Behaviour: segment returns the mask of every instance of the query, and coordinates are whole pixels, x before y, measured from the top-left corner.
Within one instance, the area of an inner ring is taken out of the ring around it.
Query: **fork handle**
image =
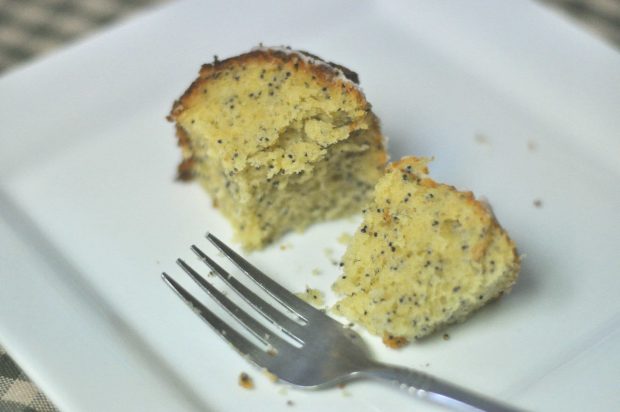
[[[360,373],[366,377],[391,381],[399,384],[410,392],[436,403],[441,404],[455,410],[476,410],[504,412],[516,412],[518,409],[450,383],[440,380],[428,374],[410,369],[378,363]],[[418,391],[425,391],[421,393]]]

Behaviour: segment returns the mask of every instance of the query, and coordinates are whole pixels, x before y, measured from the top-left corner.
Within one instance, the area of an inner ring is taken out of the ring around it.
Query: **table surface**
[[[6,71],[19,69],[20,65],[98,30],[118,20],[130,18],[132,14],[140,10],[168,0],[0,0],[0,76]],[[24,412],[28,411],[45,412],[57,410],[51,402],[46,398],[13,361],[2,345],[2,336],[0,336],[0,410],[10,412]],[[616,47],[620,49],[620,0],[540,0],[543,2],[572,17],[576,23],[596,33]]]

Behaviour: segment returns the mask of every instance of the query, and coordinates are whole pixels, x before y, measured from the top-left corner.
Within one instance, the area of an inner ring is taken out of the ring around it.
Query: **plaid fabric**
[[[7,412],[55,412],[56,409],[28,378],[12,360],[0,345],[0,411]]]
[[[539,0],[543,3],[553,6],[567,13],[573,17],[586,28],[591,30],[603,36],[613,45],[620,49],[620,0]]]
[[[101,26],[116,20],[148,5],[159,3],[165,0],[0,0],[0,73],[8,68],[33,57],[45,53],[86,34]]]

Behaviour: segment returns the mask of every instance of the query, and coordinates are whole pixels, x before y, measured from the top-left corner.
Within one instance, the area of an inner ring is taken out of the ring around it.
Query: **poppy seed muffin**
[[[213,202],[231,222],[236,232],[236,238],[247,249],[259,249],[290,230],[302,230],[312,223],[358,212],[369,199],[372,188],[381,175],[387,158],[379,123],[359,87],[357,74],[341,66],[326,62],[311,54],[286,48],[267,48],[261,47],[236,57],[203,65],[197,78],[179,100],[174,103],[169,119],[176,123],[176,132],[183,156],[179,169],[179,179],[197,178],[211,195]]]
[[[464,320],[469,314],[491,300],[510,290],[517,278],[520,262],[514,243],[500,226],[490,210],[474,198],[471,192],[460,192],[451,186],[437,183],[428,177],[427,158],[406,157],[387,166],[385,174],[376,185],[373,199],[364,211],[363,223],[354,236],[343,258],[343,275],[333,284],[333,289],[344,297],[334,307],[336,313],[364,326],[372,333],[383,337],[388,346],[396,347],[429,334],[447,324]]]

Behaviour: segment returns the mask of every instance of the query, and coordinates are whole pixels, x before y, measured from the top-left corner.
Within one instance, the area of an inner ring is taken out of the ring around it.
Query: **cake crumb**
[[[349,245],[352,239],[352,236],[349,234],[345,232],[344,232],[338,237],[337,241],[342,244],[345,245]]]
[[[292,249],[293,245],[290,243],[283,243],[279,246],[280,250],[284,251],[288,249]]]
[[[324,251],[324,252],[326,256],[332,265],[337,266],[339,265],[339,261],[335,259],[334,260],[333,253],[334,253],[333,249],[329,248],[325,248]]]
[[[311,288],[307,285],[304,292],[299,292],[294,294],[306,302],[316,307],[324,306],[325,301],[324,297],[324,293],[317,289]]]
[[[444,333],[443,336],[443,340],[447,340],[446,341],[450,339],[450,335],[448,333]]]
[[[270,381],[274,383],[278,381],[280,379],[275,374],[266,369],[263,369],[263,373]]]
[[[320,269],[318,268],[314,268],[311,273],[313,274],[311,275],[317,276],[321,274],[322,273]]]
[[[531,139],[527,141],[527,147],[528,151],[533,152],[537,150],[538,146],[537,142]]]
[[[408,342],[407,338],[401,337],[397,337],[390,335],[384,335],[383,338],[383,343],[387,346],[393,349],[397,349],[402,347],[406,345]]]
[[[533,202],[534,207],[539,208],[543,207],[542,206],[542,200],[540,199],[535,199]]]
[[[294,402],[291,400],[287,400],[286,404],[288,405],[286,406],[294,406]]]
[[[475,136],[475,142],[481,145],[490,145],[490,143],[486,135],[485,135],[481,133],[477,133]]]
[[[243,372],[242,372],[239,377],[239,381],[238,382],[241,387],[249,390],[254,388],[254,383],[252,379],[247,373]]]

